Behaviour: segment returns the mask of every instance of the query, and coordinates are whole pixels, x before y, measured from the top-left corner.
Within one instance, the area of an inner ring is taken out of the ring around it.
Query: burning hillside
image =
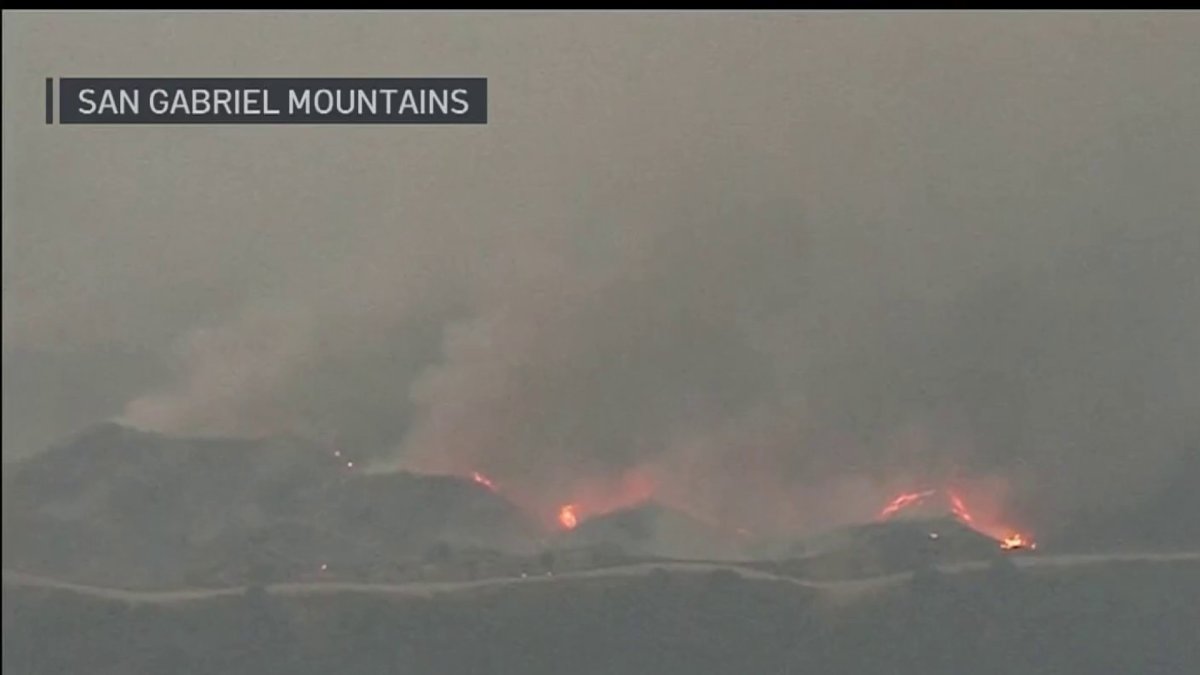
[[[896,518],[925,518],[936,517],[948,514],[964,525],[994,540],[1002,550],[1009,551],[1022,550],[1034,550],[1038,547],[1030,535],[1018,531],[990,517],[977,516],[969,509],[965,500],[955,491],[948,489],[938,490],[928,490],[902,493],[885,505],[879,514],[877,520],[886,521]]]
[[[553,545],[576,546],[598,544],[612,544],[631,554],[685,558],[742,557],[742,549],[751,535],[748,530],[701,515],[683,505],[664,497],[657,481],[646,471],[632,470],[614,478],[570,481],[568,490],[555,495],[566,495],[566,501],[555,504],[548,498],[521,490],[519,480],[502,487],[488,475],[478,470],[471,470],[464,475],[523,510],[530,521],[540,521]]]
[[[572,478],[551,490],[534,490],[516,476],[507,476],[503,486],[480,470],[463,470],[462,475],[520,508],[530,520],[542,523],[544,534],[555,539],[618,544],[630,551],[661,555],[682,555],[685,550],[704,557],[714,552],[743,554],[747,546],[763,551],[789,547],[796,535],[812,531],[814,519],[789,521],[788,514],[798,513],[788,502],[775,510],[768,505],[782,494],[779,490],[758,490],[737,501],[764,506],[760,512],[745,508],[713,518],[702,505],[697,509],[696,495],[680,489],[670,473],[640,467],[609,478]],[[899,493],[880,508],[873,519],[876,523],[949,520],[1003,551],[1035,550],[1038,545],[1027,531],[1010,525],[996,486],[958,482],[952,487],[927,488]],[[824,512],[830,523],[862,522],[861,510],[848,503],[839,517],[827,507]],[[659,542],[657,529],[646,524],[655,523],[666,513],[673,542],[668,547]],[[694,545],[678,540],[682,531],[698,538]],[[756,512],[769,514],[756,521]],[[931,539],[941,536],[930,530]]]

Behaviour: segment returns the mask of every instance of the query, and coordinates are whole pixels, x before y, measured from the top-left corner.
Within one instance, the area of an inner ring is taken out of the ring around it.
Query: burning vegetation
[[[1006,536],[1000,541],[1000,545],[1003,550],[1012,550],[1027,549],[1032,550],[1036,549],[1036,543],[1028,539],[1023,535],[1019,533],[1013,533]]]
[[[558,516],[558,522],[564,529],[569,530],[573,529],[578,525],[577,508],[577,504],[566,504],[560,508]]]
[[[881,521],[889,518],[902,510],[914,505],[922,503],[925,499],[935,494],[934,490],[929,490],[921,492],[903,493],[895,498],[884,507],[878,516]]]
[[[961,496],[950,490],[930,490],[902,493],[889,502],[879,513],[878,520],[883,521],[897,516],[904,512],[917,511],[919,506],[928,509],[932,504],[934,509],[947,510],[960,522],[974,530],[996,541],[999,547],[1004,551],[1035,550],[1037,545],[1028,534],[1024,534],[1004,525],[981,521],[970,510]]]
[[[575,481],[564,493],[570,500],[556,505],[535,499],[521,499],[521,495],[503,491],[503,496],[530,514],[541,513],[540,519],[549,529],[564,532],[573,531],[586,520],[621,512],[647,504],[662,503],[655,479],[646,472],[633,470],[607,481]],[[993,541],[1003,551],[1035,550],[1037,546],[1030,535],[1003,524],[988,508],[976,509],[969,507],[966,499],[956,490],[935,488],[900,493],[888,502],[878,513],[876,520],[881,522],[900,517],[934,517],[951,516],[958,522]],[[698,516],[688,509],[675,503],[670,508],[708,526],[715,531],[735,532],[739,539],[746,540],[753,536],[748,529],[718,523],[712,519]],[[502,493],[494,479],[477,470],[472,470],[467,475],[471,481],[496,494]],[[939,538],[938,533],[930,533],[931,540]]]

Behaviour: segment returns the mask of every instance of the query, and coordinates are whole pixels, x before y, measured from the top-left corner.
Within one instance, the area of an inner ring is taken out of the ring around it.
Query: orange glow
[[[582,478],[561,482],[561,492],[556,495],[555,501],[531,509],[552,516],[547,524],[556,529],[572,529],[585,519],[605,514],[646,502],[655,496],[657,484],[653,476],[646,469],[634,468],[617,476]]]
[[[953,493],[948,493],[952,509],[953,514],[962,521],[969,524],[973,524],[974,520],[960,497]]]
[[[558,516],[558,521],[561,526],[568,530],[574,529],[578,523],[576,511],[578,505],[574,504],[566,504],[560,508]]]
[[[879,519],[886,519],[903,509],[923,501],[930,496],[934,494],[935,490],[928,490],[921,492],[904,493],[898,496],[885,506],[879,515]]]
[[[473,481],[481,485],[494,492],[497,490],[495,483],[485,475],[475,470],[472,474]]]
[[[1000,541],[1000,547],[1004,550],[1014,550],[1023,549],[1036,550],[1036,543],[1019,533],[1014,532],[1004,537]]]
[[[1037,546],[1030,536],[1015,531],[998,519],[992,518],[992,513],[987,509],[973,514],[968,508],[964,499],[954,492],[947,490],[929,490],[922,492],[901,493],[885,506],[879,515],[879,520],[884,520],[903,510],[924,502],[930,497],[939,493],[945,498],[945,505],[957,520],[973,530],[996,541],[1002,550],[1008,551],[1023,550],[1036,550]]]

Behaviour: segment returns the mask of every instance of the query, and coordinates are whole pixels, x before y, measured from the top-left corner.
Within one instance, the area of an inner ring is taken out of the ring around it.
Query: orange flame
[[[1001,549],[1005,551],[1026,550],[1034,550],[1038,547],[1029,535],[1017,532],[989,518],[978,518],[970,512],[964,500],[957,494],[949,490],[943,490],[947,504],[954,517],[970,528],[998,542]],[[879,514],[879,519],[884,520],[905,509],[921,503],[940,491],[928,490],[923,492],[902,493],[887,504]]]
[[[578,505],[574,504],[566,504],[560,508],[558,516],[558,521],[561,526],[568,530],[574,529],[578,523],[576,511]]]
[[[953,514],[962,521],[968,524],[973,524],[974,520],[960,497],[951,491],[948,495],[950,499]]]
[[[496,492],[497,488],[494,482],[486,476],[478,471],[474,471],[472,474],[472,478],[476,483],[481,485],[494,492]]]
[[[1036,550],[1036,543],[1019,533],[1014,532],[1004,537],[1000,541],[1000,547],[1004,550],[1014,550],[1023,549]]]
[[[935,490],[928,490],[921,492],[904,493],[898,496],[885,506],[879,515],[879,519],[885,519],[893,515],[899,511],[909,506],[919,503],[928,497],[934,494]]]

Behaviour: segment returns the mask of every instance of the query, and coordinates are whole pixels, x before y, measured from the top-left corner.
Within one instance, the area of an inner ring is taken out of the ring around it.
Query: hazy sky
[[[781,517],[821,520],[847,498],[873,503],[881,487],[956,477],[985,482],[1037,514],[1089,507],[1111,491],[1135,495],[1152,489],[1175,456],[1200,449],[1200,20],[1196,14],[715,13],[711,14],[4,14],[3,154],[4,457],[11,460],[107,416],[169,432],[215,434],[312,433],[405,466],[460,471],[476,467],[555,500],[583,481],[647,470],[670,491],[703,495],[705,509],[738,516],[786,501]],[[119,76],[487,76],[491,103],[486,127],[68,127],[43,124],[44,77]]]

